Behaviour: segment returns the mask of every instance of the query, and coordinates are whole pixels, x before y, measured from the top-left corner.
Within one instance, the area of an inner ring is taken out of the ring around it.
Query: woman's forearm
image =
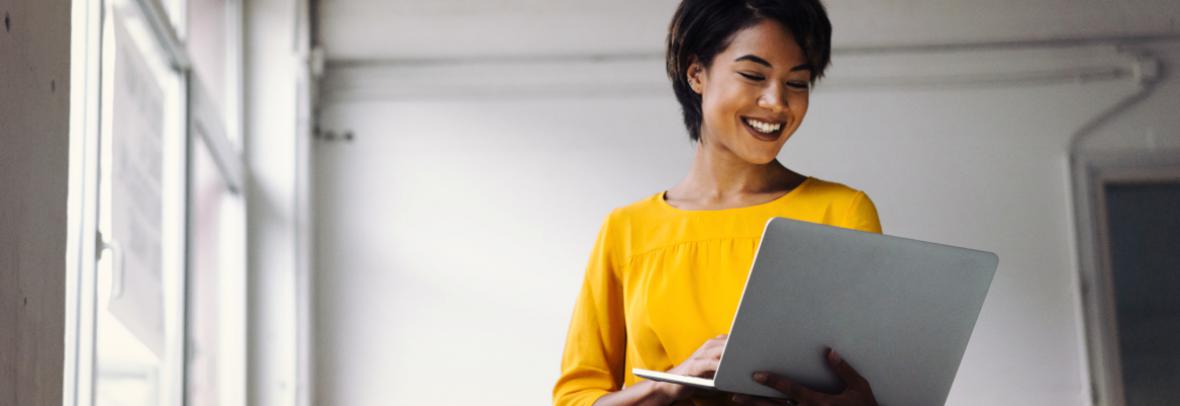
[[[672,400],[669,394],[665,391],[660,390],[659,383],[648,381],[643,381],[618,391],[610,393],[598,399],[593,406],[660,406],[669,404]]]

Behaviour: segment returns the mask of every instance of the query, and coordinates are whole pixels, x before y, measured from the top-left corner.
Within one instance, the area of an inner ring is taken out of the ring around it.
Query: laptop
[[[813,389],[834,394],[844,386],[825,361],[824,348],[832,347],[868,381],[880,405],[944,405],[998,264],[998,258],[994,253],[774,217],[766,225],[717,371],[712,380],[633,368],[633,374],[650,380],[676,383],[701,388],[783,399],[784,394],[751,380],[755,371],[768,371],[782,375]]]

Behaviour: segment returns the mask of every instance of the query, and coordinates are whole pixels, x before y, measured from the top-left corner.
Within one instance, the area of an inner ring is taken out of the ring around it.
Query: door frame
[[[1123,386],[1110,250],[1108,236],[1109,224],[1104,189],[1110,184],[1138,184],[1168,182],[1180,182],[1180,149],[1158,149],[1150,151],[1126,151],[1076,152],[1071,157],[1071,174],[1074,191],[1073,195],[1078,257],[1078,284],[1083,334],[1086,350],[1084,354],[1088,364],[1090,390],[1092,405],[1125,406],[1125,395]]]

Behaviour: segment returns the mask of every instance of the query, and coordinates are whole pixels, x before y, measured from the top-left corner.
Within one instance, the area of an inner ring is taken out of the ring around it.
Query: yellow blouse
[[[775,216],[880,233],[881,229],[875,207],[864,192],[836,183],[809,177],[796,188],[774,201],[752,206],[719,210],[681,210],[666,203],[662,192],[611,212],[602,226],[587,267],[581,291],[577,299],[567,335],[560,376],[553,390],[555,405],[590,405],[603,395],[640,381],[630,372],[632,368],[666,371],[686,359],[707,339],[729,332],[765,223]],[[717,401],[703,398],[693,403],[706,404]]]

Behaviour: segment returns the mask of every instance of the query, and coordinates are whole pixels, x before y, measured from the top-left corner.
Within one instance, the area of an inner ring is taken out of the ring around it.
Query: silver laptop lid
[[[715,381],[717,389],[780,398],[781,394],[750,379],[753,371],[769,371],[785,375],[811,388],[833,392],[839,390],[840,382],[824,361],[824,347],[831,346],[869,381],[880,405],[940,405],[944,404],[999,261],[993,253],[773,217],[766,225]]]

